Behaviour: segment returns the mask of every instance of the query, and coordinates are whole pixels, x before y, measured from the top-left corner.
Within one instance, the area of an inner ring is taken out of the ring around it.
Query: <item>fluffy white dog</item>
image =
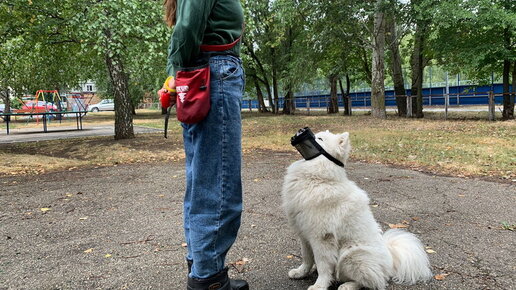
[[[376,222],[370,209],[368,194],[348,179],[344,168],[337,165],[321,154],[316,159],[295,161],[288,169],[282,189],[283,206],[291,226],[300,238],[302,253],[302,266],[289,271],[288,276],[293,279],[305,278],[311,271],[315,263],[318,273],[318,277],[314,285],[310,286],[309,290],[328,288],[334,279],[345,283],[339,286],[338,290],[350,290],[365,287],[375,289],[385,289],[390,278],[396,283],[411,284],[427,280],[432,276],[427,255],[421,243],[415,235],[399,229],[390,229],[384,233]],[[336,135],[327,131],[315,134],[317,142],[331,155],[345,164],[351,149],[348,132]]]

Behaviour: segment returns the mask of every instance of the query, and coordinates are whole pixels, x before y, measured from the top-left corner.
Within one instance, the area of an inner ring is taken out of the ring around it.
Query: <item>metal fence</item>
[[[439,109],[445,113],[445,118],[448,118],[449,109],[454,107],[475,106],[486,109],[482,111],[489,112],[489,119],[494,121],[495,111],[495,106],[503,103],[503,93],[496,94],[491,91],[488,92],[475,93],[434,94],[423,96],[423,109],[427,108]],[[303,110],[309,113],[312,110],[326,110],[331,98],[329,95],[323,95],[321,96],[299,96],[294,98],[295,106],[297,110]],[[352,110],[371,110],[371,96],[362,96],[352,95],[349,97]],[[395,110],[397,108],[396,103],[396,98],[407,98],[407,112],[411,112],[412,103],[414,100],[415,96],[405,95],[400,96],[392,95],[385,95],[385,104],[387,108]],[[258,100],[243,100],[242,109],[252,111],[258,109]],[[344,100],[340,94],[338,96],[338,104],[339,108],[344,108]],[[284,98],[278,99],[278,107],[282,108],[284,104]]]

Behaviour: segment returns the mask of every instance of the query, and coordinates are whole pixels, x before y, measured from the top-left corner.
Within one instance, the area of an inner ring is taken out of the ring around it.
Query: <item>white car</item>
[[[88,106],[88,111],[92,112],[107,111],[114,111],[114,100],[112,99],[105,99],[100,102],[96,104],[93,104]]]

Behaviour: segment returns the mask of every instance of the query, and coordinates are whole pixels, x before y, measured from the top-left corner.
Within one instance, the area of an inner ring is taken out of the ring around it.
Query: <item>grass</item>
[[[364,113],[350,117],[335,115],[329,116],[320,111],[311,115],[296,115],[292,116],[249,113],[243,112],[243,152],[250,155],[255,150],[266,150],[295,152],[289,141],[291,136],[301,127],[309,126],[314,131],[329,130],[336,133],[350,131],[353,149],[352,159],[356,161],[387,164],[445,175],[478,177],[515,182],[516,178],[516,121],[490,122],[463,114],[455,115],[455,120],[447,121],[440,119],[438,115],[427,114],[426,119],[410,119],[400,118],[390,115],[387,120],[376,120]],[[169,139],[164,139],[161,134],[151,134],[139,135],[136,139],[116,141],[111,137],[100,137],[27,143],[11,145],[0,145],[0,157],[3,161],[0,167],[0,175],[34,174],[85,167],[111,166],[125,163],[177,161],[183,158],[181,127],[171,116]],[[134,120],[134,125],[162,128],[163,122],[159,112],[146,110],[138,113]],[[113,113],[89,114],[84,121],[85,126],[113,123]],[[23,127],[36,125],[30,124],[17,124]]]
[[[501,227],[503,230],[516,231],[516,224],[512,224],[507,222],[502,222],[501,225]]]

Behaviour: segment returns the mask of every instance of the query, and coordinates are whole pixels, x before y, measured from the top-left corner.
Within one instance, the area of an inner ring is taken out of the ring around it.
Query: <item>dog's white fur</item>
[[[289,223],[300,238],[303,262],[300,267],[289,271],[288,276],[293,279],[305,278],[311,271],[315,263],[318,273],[318,277],[314,285],[310,286],[309,290],[328,288],[334,279],[345,283],[339,286],[338,290],[350,290],[365,287],[375,289],[385,289],[390,279],[398,283],[411,284],[429,279],[432,275],[429,265],[429,261],[422,244],[414,234],[398,229],[391,229],[382,234],[382,230],[376,222],[370,209],[367,193],[359,188],[354,182],[348,180],[345,170],[322,155],[309,161],[301,160],[294,162],[288,169],[284,181],[282,193],[283,207],[287,215]],[[316,134],[316,140],[327,152],[345,164],[351,149],[348,132],[336,135],[327,131]]]

